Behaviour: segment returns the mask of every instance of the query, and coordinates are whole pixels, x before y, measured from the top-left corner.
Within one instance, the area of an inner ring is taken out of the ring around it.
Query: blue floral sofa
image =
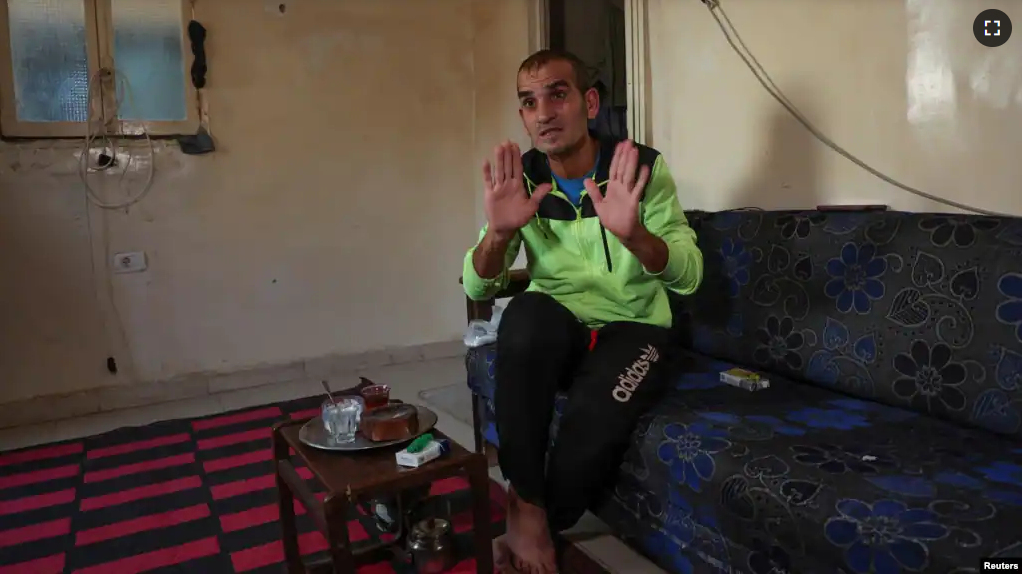
[[[696,295],[675,301],[678,342],[673,389],[640,423],[614,485],[592,509],[624,540],[669,572],[829,573],[976,572],[979,557],[1021,556],[1021,219],[892,212],[823,212],[730,211],[688,214],[705,256],[705,281]],[[476,396],[477,448],[497,444],[492,411],[494,348],[471,349],[467,354],[468,383]],[[769,376],[771,388],[751,393],[719,383],[718,372],[737,365]],[[485,317],[486,308],[470,306],[470,313]],[[529,279],[519,276],[509,295]]]

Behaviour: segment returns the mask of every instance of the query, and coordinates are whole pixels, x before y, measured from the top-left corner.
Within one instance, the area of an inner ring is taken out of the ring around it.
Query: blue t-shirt
[[[552,175],[557,185],[558,190],[562,192],[571,201],[574,206],[579,207],[581,203],[581,195],[585,188],[585,181],[593,177],[600,160],[599,155],[593,169],[582,178],[568,179],[564,179],[552,173]]]

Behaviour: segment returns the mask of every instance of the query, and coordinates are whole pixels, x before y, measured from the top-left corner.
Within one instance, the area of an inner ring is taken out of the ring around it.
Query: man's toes
[[[530,574],[557,574],[557,567],[553,564],[548,566],[543,560],[524,560],[515,558],[512,559],[517,571]]]
[[[513,555],[504,535],[495,538],[492,544],[495,570],[499,572],[508,572],[512,571],[512,561]]]

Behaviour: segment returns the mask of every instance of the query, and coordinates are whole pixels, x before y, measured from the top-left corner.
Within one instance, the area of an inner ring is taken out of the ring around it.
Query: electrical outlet
[[[147,269],[147,261],[145,252],[126,252],[113,255],[113,271],[116,273],[133,273],[142,272]]]

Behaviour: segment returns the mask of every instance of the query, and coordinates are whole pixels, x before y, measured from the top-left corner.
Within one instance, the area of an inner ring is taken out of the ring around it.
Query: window
[[[186,69],[192,62],[185,29],[190,17],[191,5],[188,0],[0,0],[0,129],[5,137],[85,137],[89,121],[115,130],[123,119],[124,132],[140,133],[143,126],[152,136],[194,133],[198,125],[197,96]]]

